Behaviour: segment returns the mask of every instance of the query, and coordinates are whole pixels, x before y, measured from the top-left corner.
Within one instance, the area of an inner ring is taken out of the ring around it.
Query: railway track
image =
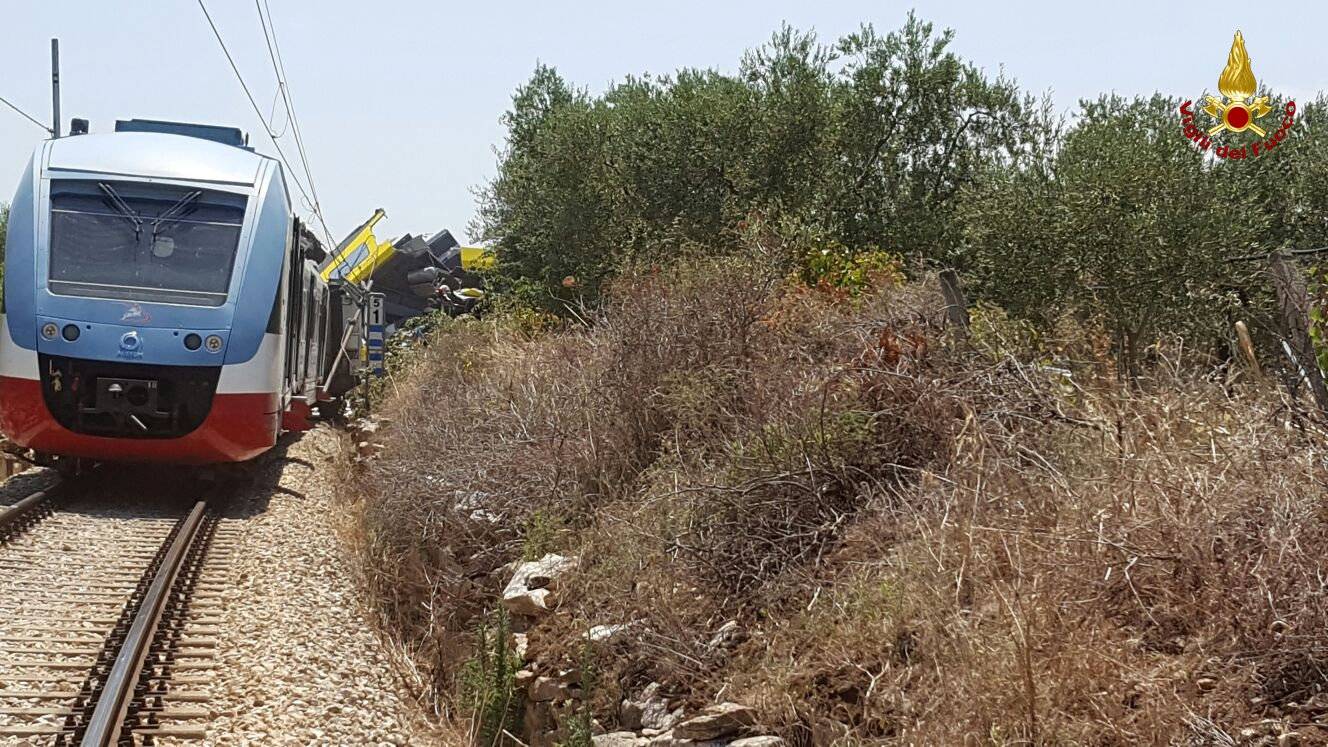
[[[209,718],[207,687],[215,653],[221,583],[218,576],[231,544],[215,511],[202,499],[182,508],[177,502],[127,507],[73,498],[74,485],[64,485],[23,499],[0,514],[0,744],[97,746],[176,743],[204,739]]]
[[[50,514],[55,500],[51,490],[40,490],[17,502],[0,513],[0,542],[4,542],[26,530]]]

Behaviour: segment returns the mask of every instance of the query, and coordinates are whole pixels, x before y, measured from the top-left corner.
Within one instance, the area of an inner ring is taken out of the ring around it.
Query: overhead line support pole
[[[52,110],[53,115],[52,132],[53,138],[59,138],[61,134],[61,116],[59,58],[59,40],[54,37],[51,41],[52,97],[53,95]]]

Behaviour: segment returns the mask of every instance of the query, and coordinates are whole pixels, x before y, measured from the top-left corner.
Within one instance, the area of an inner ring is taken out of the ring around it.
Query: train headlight
[[[62,336],[67,342],[74,342],[80,337],[80,330],[78,326],[74,324],[68,324],[63,327]]]
[[[41,329],[41,333],[44,338],[48,340],[54,340],[59,332],[58,326],[52,322],[46,322]]]
[[[202,345],[202,339],[197,333],[190,333],[184,337],[183,343],[186,348],[191,351],[197,351]]]
[[[208,352],[215,353],[219,352],[223,345],[223,341],[221,337],[216,335],[209,335],[205,340],[205,345]]]

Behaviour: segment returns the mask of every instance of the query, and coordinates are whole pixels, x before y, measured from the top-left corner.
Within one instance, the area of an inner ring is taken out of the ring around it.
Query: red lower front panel
[[[282,418],[282,429],[286,431],[302,432],[310,430],[314,427],[310,420],[312,413],[312,409],[306,402],[297,399],[291,401],[289,406]]]
[[[72,432],[57,423],[44,403],[39,381],[0,376],[0,431],[18,445],[45,453],[103,461],[202,464],[245,461],[273,447],[277,438],[280,418],[278,394],[214,394],[210,412],[201,426],[183,437],[168,439],[136,439],[90,436]]]

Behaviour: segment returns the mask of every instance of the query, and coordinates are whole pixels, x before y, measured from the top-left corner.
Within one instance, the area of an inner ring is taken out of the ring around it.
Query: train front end
[[[103,461],[202,464],[244,461],[273,446],[279,431],[283,404],[280,307],[283,261],[290,244],[290,202],[277,163],[235,143],[219,142],[215,137],[130,131],[50,140],[38,146],[12,201],[7,237],[0,337],[0,430],[13,443],[41,454]]]

